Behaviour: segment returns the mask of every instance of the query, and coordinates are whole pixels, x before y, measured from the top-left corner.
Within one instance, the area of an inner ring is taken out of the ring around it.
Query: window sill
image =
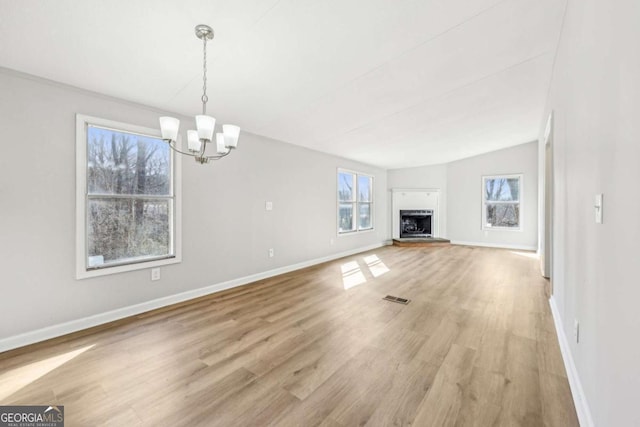
[[[76,271],[76,279],[78,280],[128,272],[153,268],[173,264],[181,263],[181,258],[177,256],[168,258],[145,262],[137,263],[87,270],[84,267]]]
[[[338,232],[337,235],[339,237],[350,236],[354,235],[358,235],[375,231],[374,227],[370,229],[361,230],[357,230],[346,232]]]
[[[483,232],[484,231],[498,231],[517,232],[521,232],[523,231],[522,227],[518,228],[497,227],[482,227]]]

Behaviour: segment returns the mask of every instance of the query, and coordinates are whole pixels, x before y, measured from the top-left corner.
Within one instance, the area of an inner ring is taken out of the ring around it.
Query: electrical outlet
[[[161,277],[160,272],[160,268],[158,267],[156,268],[152,268],[151,271],[151,280],[154,281],[160,280]]]
[[[268,211],[272,211],[273,209],[273,202],[269,201],[266,201],[265,204],[265,210]]]
[[[335,241],[334,237],[333,239],[332,237],[330,240],[330,245],[334,245]]]
[[[268,254],[269,258],[273,258],[274,256],[274,250],[275,249],[271,248],[268,250]]]
[[[579,343],[579,323],[577,319],[575,319],[574,322],[574,336],[576,343]]]

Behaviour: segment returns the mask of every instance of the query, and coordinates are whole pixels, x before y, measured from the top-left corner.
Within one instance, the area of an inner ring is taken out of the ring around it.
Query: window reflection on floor
[[[389,268],[377,257],[378,256],[374,254],[363,258],[371,273],[374,277],[378,277],[388,272]]]
[[[349,289],[353,287],[357,286],[366,282],[366,280],[356,260],[346,263],[341,266],[343,283],[344,289]]]
[[[391,271],[375,253],[362,258],[362,265],[357,261],[350,261],[341,265],[343,286],[345,290],[349,289],[367,282],[363,269],[371,274],[375,278],[379,277],[384,274]]]

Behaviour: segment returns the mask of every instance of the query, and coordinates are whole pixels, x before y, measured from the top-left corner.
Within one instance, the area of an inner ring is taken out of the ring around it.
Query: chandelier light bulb
[[[234,125],[224,124],[223,127],[223,131],[225,142],[225,146],[231,148],[236,148],[239,139],[240,127]]]
[[[196,118],[196,125],[199,138],[206,141],[210,141],[213,139],[213,135],[216,121],[213,117],[205,115],[197,115]]]
[[[179,120],[175,118],[171,117],[160,117],[159,119],[161,130],[162,138],[163,140],[176,141],[178,133],[179,127]]]
[[[225,144],[225,137],[223,133],[217,133],[216,136],[216,149],[217,153],[222,154],[226,153],[227,151]]]
[[[198,137],[198,132],[195,130],[187,130],[188,149],[191,151],[195,152],[199,152],[201,149],[201,142]]]

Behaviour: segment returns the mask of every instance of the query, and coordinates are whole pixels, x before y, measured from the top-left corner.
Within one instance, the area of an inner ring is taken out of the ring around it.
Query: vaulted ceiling
[[[153,0],[78,1],[74,0],[0,1],[0,66],[189,116],[200,113],[202,45],[192,30],[200,22],[212,26],[217,34],[209,46],[209,112],[221,122],[238,124],[246,131],[387,168],[443,163],[537,139],[566,0]]]

